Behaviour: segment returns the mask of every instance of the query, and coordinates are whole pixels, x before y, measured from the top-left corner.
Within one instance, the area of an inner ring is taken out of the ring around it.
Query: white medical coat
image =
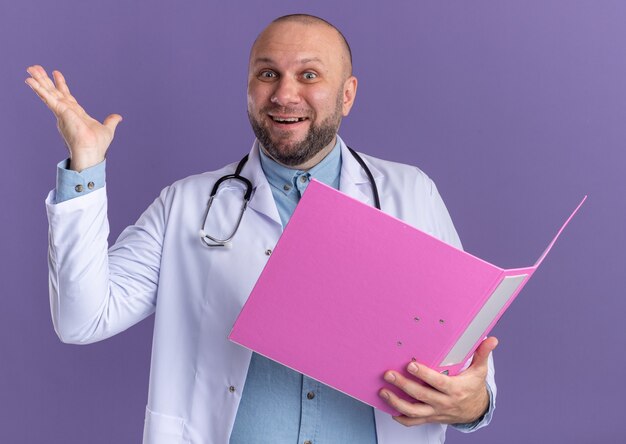
[[[231,164],[219,170],[185,178],[166,188],[134,225],[125,230],[109,250],[106,189],[101,189],[85,196],[54,204],[54,191],[46,201],[49,222],[49,271],[51,311],[55,330],[63,342],[83,344],[98,341],[119,333],[155,312],[149,393],[144,430],[144,444],[228,444],[247,373],[252,352],[228,341],[227,337],[237,316],[282,232],[282,224],[268,183],[260,165],[258,147],[256,142],[242,173],[256,188],[231,248],[206,248],[198,234],[209,195],[215,181],[224,175],[233,173],[235,165]],[[433,182],[417,168],[363,155],[379,188],[382,210],[459,248],[460,242],[447,211]],[[440,443],[444,441],[446,426],[437,424],[406,428],[381,411],[374,410],[379,444]],[[371,185],[365,173],[342,142],[341,191],[368,204],[372,203]],[[221,186],[210,217],[219,222],[230,205],[241,205],[242,186],[233,180]],[[490,359],[488,382],[494,395],[493,365]],[[231,216],[225,223],[232,227]]]

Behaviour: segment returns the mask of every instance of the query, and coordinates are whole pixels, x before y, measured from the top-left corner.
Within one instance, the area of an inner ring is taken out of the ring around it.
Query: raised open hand
[[[39,64],[26,68],[31,77],[25,81],[35,92],[54,114],[57,119],[57,127],[70,152],[70,168],[77,171],[81,171],[99,163],[104,160],[107,150],[113,139],[115,129],[123,117],[118,114],[111,114],[101,123],[87,114],[71,94],[64,77],[59,71],[53,71],[54,83],[44,69]]]

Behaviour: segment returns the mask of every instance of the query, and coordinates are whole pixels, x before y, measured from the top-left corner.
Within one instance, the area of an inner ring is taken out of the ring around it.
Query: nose
[[[286,77],[282,77],[279,81],[275,83],[275,88],[271,97],[270,101],[275,104],[281,106],[285,106],[297,104],[301,101],[298,80]]]

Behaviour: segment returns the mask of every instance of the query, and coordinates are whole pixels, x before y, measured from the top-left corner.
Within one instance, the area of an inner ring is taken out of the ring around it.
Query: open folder
[[[384,371],[394,369],[405,374],[406,365],[413,360],[450,375],[458,374],[476,349],[541,263],[562,231],[585,200],[581,202],[534,265],[526,268],[503,269],[443,242],[399,220],[313,180],[309,185],[238,318],[229,337],[233,341],[269,358],[388,413],[398,414],[378,396]]]

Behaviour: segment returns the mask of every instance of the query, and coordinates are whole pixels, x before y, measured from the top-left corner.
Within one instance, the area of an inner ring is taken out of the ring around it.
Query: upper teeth
[[[296,117],[289,118],[285,118],[273,117],[273,120],[279,122],[297,122],[304,119]]]

